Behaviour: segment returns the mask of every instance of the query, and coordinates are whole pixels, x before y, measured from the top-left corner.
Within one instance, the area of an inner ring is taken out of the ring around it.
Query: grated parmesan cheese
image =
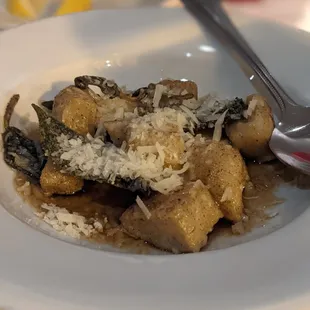
[[[136,105],[131,102],[125,100],[125,99],[118,98],[115,98],[111,99],[107,99],[97,102],[97,123],[108,122],[126,119],[130,119],[138,116],[135,114]]]
[[[29,196],[31,193],[31,188],[30,183],[31,182],[27,181],[21,186],[17,187],[17,192],[21,193],[25,196]]]
[[[183,105],[181,105],[180,108],[181,109],[187,114],[189,118],[193,120],[195,124],[196,123],[198,126],[200,123],[198,119],[190,109]]]
[[[213,139],[215,141],[220,141],[222,136],[222,128],[225,118],[226,114],[228,110],[226,110],[218,119],[215,124],[214,126]]]
[[[151,218],[151,213],[147,207],[139,196],[137,196],[136,201],[136,202],[138,206],[141,210],[145,216],[147,220]]]
[[[160,101],[163,94],[167,89],[164,85],[158,84],[156,84],[155,91],[153,99],[153,106],[154,108],[158,108],[159,106]]]
[[[164,165],[165,161],[165,155],[164,148],[165,147],[161,146],[157,141],[155,145],[157,151],[159,155],[159,157],[163,165]]]
[[[120,150],[126,151],[127,147],[127,142],[125,141],[123,141],[120,148],[122,149]]]
[[[63,168],[63,173],[73,173],[81,178],[98,181],[103,181],[112,184],[119,178],[128,178],[132,180],[140,178],[150,185],[152,189],[164,194],[176,190],[183,182],[182,174],[188,169],[187,160],[187,152],[193,142],[193,135],[184,132],[184,128],[191,128],[193,122],[200,123],[195,116],[189,109],[184,106],[182,111],[169,108],[155,109],[154,113],[149,113],[141,117],[131,119],[127,131],[129,134],[128,140],[129,146],[125,143],[119,148],[110,143],[106,143],[99,137],[92,137],[88,134],[85,140],[79,138],[75,139],[69,139],[64,135],[57,137],[59,145],[59,150],[50,155],[60,158]],[[160,132],[175,133],[180,133],[180,138],[184,140],[185,149],[183,154],[180,155],[180,164],[184,166],[179,170],[174,170],[170,167],[165,167],[166,147],[157,142],[153,145],[139,146],[134,149],[130,147],[131,142],[138,136],[146,134],[150,129]]]
[[[233,191],[231,187],[226,187],[223,194],[221,199],[220,202],[223,202],[231,200],[233,193]]]
[[[178,190],[183,184],[183,180],[179,175],[175,174],[174,174],[167,178],[160,180],[162,181],[155,182],[151,182],[151,187],[162,194],[166,195],[170,193],[172,185],[173,185],[174,190]]]
[[[256,99],[252,99],[249,104],[248,107],[248,109],[243,112],[243,116],[246,118],[249,118],[251,116],[255,109],[258,103],[258,100]]]
[[[131,133],[130,142],[134,139],[136,135],[140,135],[149,129],[154,129],[163,132],[183,132],[183,129],[189,126],[189,123],[187,119],[185,114],[181,111],[177,111],[171,108],[165,108],[161,109],[155,109],[154,113],[150,113],[138,118],[132,119],[130,123]]]
[[[106,132],[106,130],[104,126],[102,121],[100,121],[97,126],[97,127],[94,137],[96,138],[101,136],[105,136]]]
[[[87,221],[85,217],[75,213],[71,213],[66,209],[58,207],[54,204],[42,203],[41,208],[45,211],[35,214],[40,218],[46,223],[53,227],[57,231],[63,234],[71,237],[77,239],[81,238],[82,236],[89,237],[99,232],[102,232],[104,227],[102,223],[96,220],[91,224],[87,223]],[[108,223],[106,217],[104,220],[104,224]]]
[[[152,188],[161,192],[161,185],[156,186],[156,183],[169,178],[173,175],[177,175],[174,178],[176,182],[169,182],[169,188],[165,188],[164,192],[174,190],[178,187],[180,182],[183,183],[182,177],[178,175],[180,172],[164,166],[163,157],[157,153],[160,146],[155,145],[156,153],[150,152],[146,148],[134,150],[130,148],[126,151],[116,147],[112,144],[106,144],[99,138],[87,137],[86,143],[79,139],[69,139],[64,134],[57,138],[60,146],[59,150],[51,155],[54,156],[59,156],[64,163],[63,172],[73,173],[85,179],[95,180],[99,179],[114,184],[116,177],[135,179],[140,178],[150,183]]]

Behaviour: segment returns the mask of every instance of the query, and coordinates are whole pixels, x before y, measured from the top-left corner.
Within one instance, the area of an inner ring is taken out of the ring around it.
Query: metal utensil
[[[273,77],[233,24],[223,9],[219,0],[182,0],[185,6],[209,33],[213,34],[216,39],[220,41],[227,50],[236,60],[253,85],[261,95],[265,96],[274,116],[275,126],[269,145],[274,154],[283,162],[298,169],[307,174],[310,174],[310,108],[301,106],[294,102],[280,85]]]

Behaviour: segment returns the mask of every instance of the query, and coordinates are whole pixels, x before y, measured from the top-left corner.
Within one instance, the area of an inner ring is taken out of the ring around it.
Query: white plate
[[[249,238],[256,240],[222,250],[180,256],[136,255],[118,253],[110,248],[99,251],[69,244],[47,236],[15,219],[32,219],[30,226],[34,224],[31,210],[20,201],[12,186],[12,173],[1,160],[0,165],[1,180],[0,201],[15,217],[0,208],[0,307],[18,309],[231,309],[295,309],[305,301],[310,305],[310,250],[307,225],[310,221],[310,213],[307,209],[310,192],[287,187],[281,188],[281,195],[287,197],[287,202],[280,207],[280,215],[264,229],[255,231]],[[21,101],[17,107],[18,115],[34,117],[29,105],[39,98],[50,99],[58,90],[72,82],[73,77],[80,74],[96,74],[110,77],[133,88],[163,77],[194,79],[198,84],[202,94],[215,89],[223,96],[244,96],[254,91],[236,65],[210,37],[205,37],[190,17],[183,10],[144,10],[91,12],[51,19],[23,26],[0,34],[0,89],[1,109],[12,93],[21,93]],[[310,51],[310,39],[307,34],[275,25],[243,20],[243,32],[278,79],[302,102],[310,101],[309,84],[310,63],[306,61]],[[288,225],[263,238],[257,238],[286,224]],[[39,229],[49,234],[54,233],[39,223]]]

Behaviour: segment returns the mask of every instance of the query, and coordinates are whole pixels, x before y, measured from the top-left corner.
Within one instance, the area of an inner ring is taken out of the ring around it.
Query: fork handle
[[[182,0],[184,5],[209,33],[213,34],[215,38],[221,42],[239,64],[242,69],[256,90],[264,96],[265,96],[276,118],[276,125],[283,121],[284,113],[289,106],[294,106],[296,105],[270,73],[262,62],[245,40],[231,21],[223,9],[219,0]]]

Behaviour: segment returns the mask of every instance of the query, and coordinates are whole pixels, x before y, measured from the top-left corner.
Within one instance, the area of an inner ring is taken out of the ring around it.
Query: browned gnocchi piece
[[[144,202],[147,209],[150,214],[148,219],[146,216],[136,204],[131,207],[124,212],[121,218],[122,225],[126,232],[133,237],[147,241],[159,248],[176,253],[197,252],[207,243],[207,234],[212,231],[214,226],[223,215],[217,204],[214,201],[207,187],[200,181],[186,184],[184,188],[168,195],[157,195]]]
[[[138,134],[134,133],[136,128],[129,125],[127,129],[127,143],[129,147],[136,149],[143,146],[155,146],[157,142],[160,146],[164,154],[164,158],[165,166],[168,167],[170,166],[174,169],[179,169],[182,167],[182,163],[184,159],[185,145],[184,141],[180,133],[176,132],[169,132],[169,133],[156,130],[157,129],[148,129],[144,131],[138,131]]]
[[[198,88],[196,83],[192,81],[186,81],[176,80],[164,79],[166,80],[162,80],[159,84],[166,86],[169,89],[180,89],[180,93],[181,92],[184,90],[188,92],[189,94],[193,94],[195,99],[199,98],[198,97]]]
[[[97,106],[93,98],[86,92],[74,86],[69,86],[61,91],[55,98],[52,113],[54,117],[62,122],[70,128],[80,134],[85,135],[89,133],[94,134],[96,122]],[[64,194],[68,195],[73,194],[83,188],[84,182],[81,178],[62,173],[55,167],[51,161],[48,161],[42,172],[40,179],[40,183],[43,190],[47,195],[58,194]]]
[[[55,98],[52,112],[53,116],[70,128],[80,134],[86,135],[87,133],[94,134],[96,122],[97,106],[95,100],[86,92],[74,86],[69,86],[61,91]]]
[[[84,181],[80,178],[66,174],[61,173],[53,164],[51,161],[48,161],[43,170],[40,179],[40,184],[43,191],[48,197],[54,194],[71,195],[82,189],[83,185],[84,185]]]
[[[203,183],[207,185],[214,199],[218,202],[223,213],[226,218],[234,222],[242,220],[244,207],[242,197],[243,190],[249,178],[244,161],[238,150],[233,147],[226,142],[207,141],[203,142],[199,140],[198,142],[194,143],[190,158],[189,157],[190,165],[189,175],[191,179],[200,179]]]
[[[245,157],[254,158],[263,161],[266,159],[274,157],[269,147],[269,143],[274,127],[274,123],[271,110],[266,101],[265,98],[259,95],[252,95],[247,97],[246,101],[251,111],[251,113],[246,120],[242,120],[231,123],[226,126],[226,133],[235,148],[236,147]]]

